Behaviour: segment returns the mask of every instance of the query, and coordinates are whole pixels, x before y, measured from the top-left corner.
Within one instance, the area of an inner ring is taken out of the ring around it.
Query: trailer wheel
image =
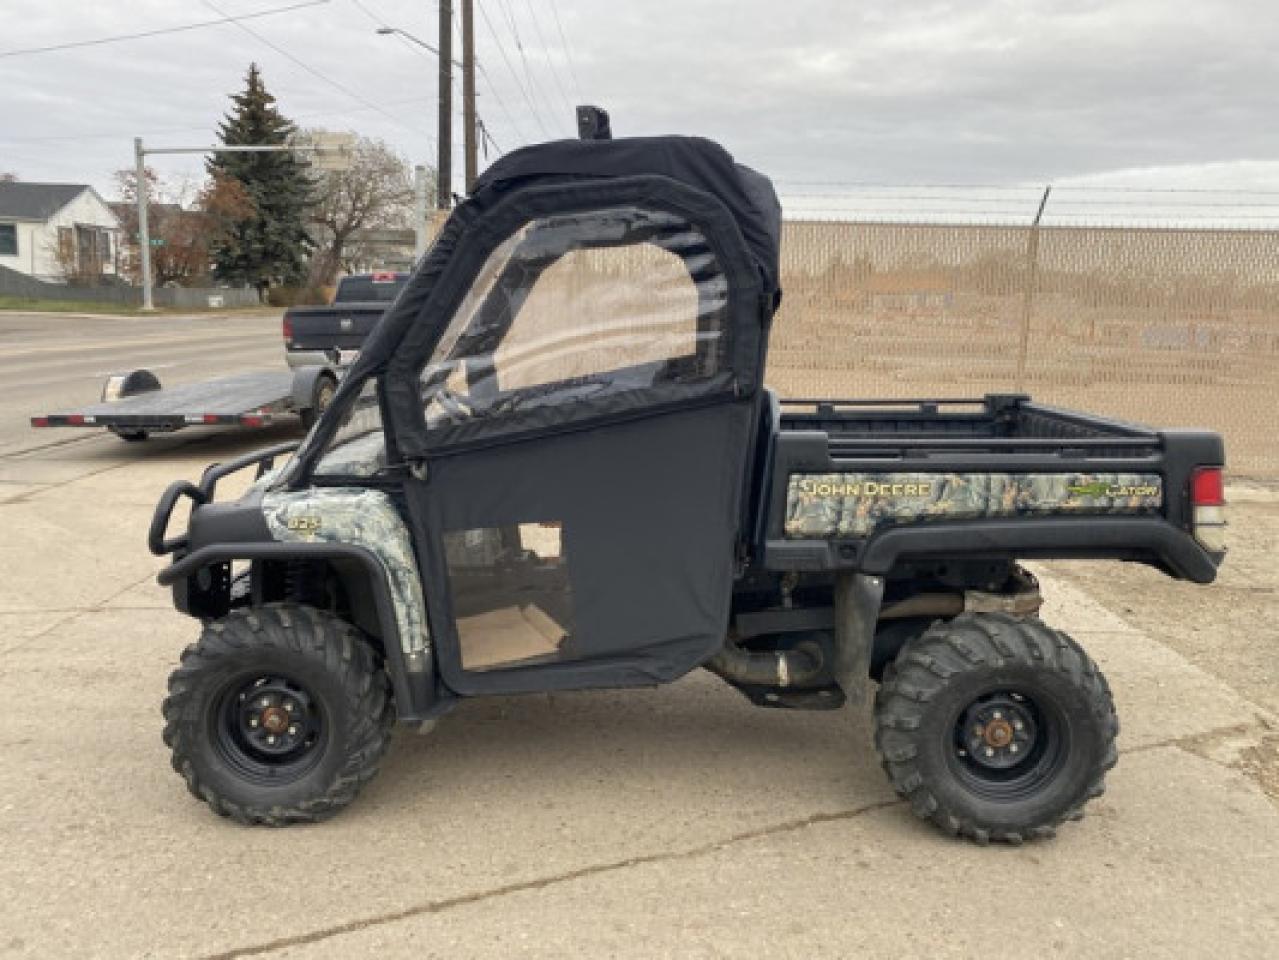
[[[100,398],[104,402],[112,402],[145,393],[161,390],[161,384],[157,376],[147,369],[138,369],[125,374],[115,374],[108,377],[104,384]],[[148,439],[150,433],[146,429],[118,427],[112,426],[107,429],[121,439],[130,442],[140,442]]]
[[[1105,772],[1115,765],[1118,723],[1108,684],[1092,660],[1073,639],[1035,619],[1019,619],[1001,614],[978,614],[938,623],[904,646],[893,664],[888,666],[875,703],[875,743],[889,778],[897,793],[910,801],[915,814],[948,832],[984,844],[992,840],[1013,843],[1050,837],[1064,820],[1081,818],[1084,804],[1103,793]]]
[[[332,401],[337,389],[337,379],[331,374],[326,372],[317,376],[313,386],[309,405],[301,410],[299,415],[304,427],[309,430],[328,408]]]
[[[327,819],[351,802],[363,785],[374,776],[387,746],[393,711],[389,683],[372,649],[355,627],[329,614],[296,604],[275,604],[233,611],[224,618],[207,624],[198,642],[187,649],[169,680],[169,694],[163,705],[165,743],[171,748],[173,768],[184,777],[191,793],[221,815],[243,823],[276,826]]]

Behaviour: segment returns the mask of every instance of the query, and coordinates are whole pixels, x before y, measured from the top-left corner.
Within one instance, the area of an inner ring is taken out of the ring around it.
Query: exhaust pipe
[[[802,643],[794,649],[773,651],[748,651],[730,638],[716,655],[704,664],[707,669],[733,684],[782,687],[811,684],[824,670],[825,664],[820,648],[813,643]]]

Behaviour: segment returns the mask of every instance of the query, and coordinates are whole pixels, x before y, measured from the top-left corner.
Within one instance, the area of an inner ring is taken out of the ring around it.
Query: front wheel
[[[1104,775],[1116,763],[1117,718],[1108,685],[1095,664],[1071,637],[1034,619],[1019,619],[1000,614],[964,615],[932,627],[906,645],[886,672],[875,701],[875,742],[895,791],[909,800],[915,813],[950,833],[984,843],[994,840],[1014,843],[1051,836],[1063,820],[1080,818],[1085,802],[1102,794]]]
[[[179,668],[169,678],[169,694],[163,705],[165,743],[171,748],[173,768],[184,777],[192,794],[220,814],[247,824],[281,825],[326,819],[351,802],[361,787],[374,776],[388,743],[392,707],[388,680],[359,631],[337,617],[300,605],[282,604],[237,610],[206,626],[197,644],[184,651]]]

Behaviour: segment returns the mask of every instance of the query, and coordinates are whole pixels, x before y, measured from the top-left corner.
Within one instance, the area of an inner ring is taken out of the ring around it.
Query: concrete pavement
[[[493,699],[464,704],[426,738],[401,730],[378,778],[342,816],[320,827],[271,830],[235,827],[189,797],[159,738],[165,679],[198,626],[173,612],[142,541],[154,501],[165,484],[284,434],[193,433],[138,446],[101,436],[24,450],[17,430],[0,468],[0,957],[81,957],[904,956],[1271,957],[1279,937],[1279,806],[1242,772],[1241,755],[1279,728],[1276,718],[1046,571],[1047,620],[1073,632],[1107,670],[1121,711],[1121,757],[1105,796],[1050,843],[986,849],[944,839],[894,798],[871,750],[865,712],[801,713],[759,710],[707,674],[654,690]]]

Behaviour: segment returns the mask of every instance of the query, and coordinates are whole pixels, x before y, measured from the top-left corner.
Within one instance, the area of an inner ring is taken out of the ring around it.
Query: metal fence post
[[[1037,285],[1039,240],[1040,223],[1052,189],[1051,185],[1045,187],[1028,235],[1026,258],[1027,263],[1026,284],[1023,293],[1023,302],[1016,382],[1016,388],[1019,392],[1024,391],[1030,328],[1034,297]]]

